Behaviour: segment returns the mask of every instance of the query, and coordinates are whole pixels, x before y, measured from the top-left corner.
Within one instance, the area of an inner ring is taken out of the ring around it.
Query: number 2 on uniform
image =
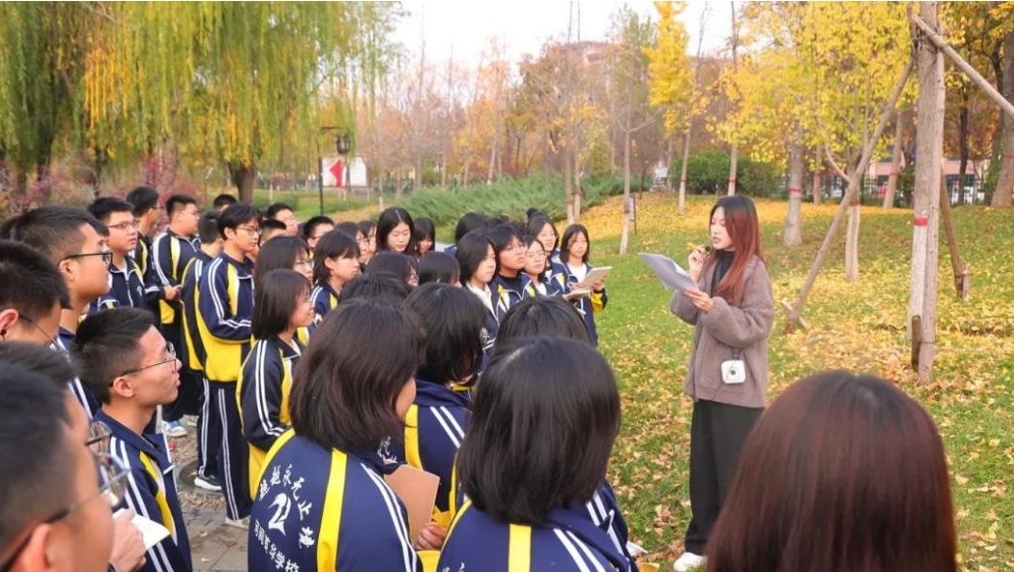
[[[274,514],[268,523],[268,528],[278,530],[284,535],[286,534],[284,525],[291,509],[291,501],[285,493],[279,493],[270,506],[276,509]]]

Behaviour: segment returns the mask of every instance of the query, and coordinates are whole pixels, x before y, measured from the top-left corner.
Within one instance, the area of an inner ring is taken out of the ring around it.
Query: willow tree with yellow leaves
[[[726,141],[749,148],[755,157],[788,167],[790,205],[784,238],[787,245],[802,240],[799,232],[805,149],[825,155],[846,180],[864,176],[867,167],[859,162],[873,134],[873,128],[899,74],[910,58],[909,32],[903,5],[894,3],[775,3],[750,3],[743,10],[743,42],[745,54],[738,68],[725,70],[729,77],[722,84],[736,87],[729,95],[737,103],[724,122],[716,124],[716,132]],[[851,209],[845,271],[849,280],[858,279],[859,201]]]

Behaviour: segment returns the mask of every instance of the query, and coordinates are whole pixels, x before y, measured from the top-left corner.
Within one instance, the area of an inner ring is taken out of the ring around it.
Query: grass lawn
[[[789,249],[780,243],[786,202],[758,201],[765,253],[773,281],[777,317],[770,345],[770,393],[772,398],[804,374],[834,368],[868,372],[893,380],[929,410],[944,437],[951,469],[961,562],[967,571],[1014,569],[1014,501],[1007,497],[1007,479],[1014,469],[1014,211],[971,206],[954,210],[962,256],[973,266],[972,298],[964,304],[955,297],[946,245],[941,245],[939,308],[935,381],[929,386],[919,386],[909,365],[910,346],[905,337],[911,251],[911,211],[863,207],[860,251],[861,279],[854,284],[844,281],[844,229],[812,291],[803,315],[812,329],[784,335],[785,315],[776,302],[794,300],[837,206],[804,205],[804,245]],[[609,472],[631,529],[631,538],[653,552],[645,560],[668,568],[682,547],[682,535],[689,517],[688,472],[690,401],[681,394],[693,330],[668,312],[669,295],[635,254],[643,251],[664,253],[684,262],[690,242],[702,244],[708,237],[707,218],[714,197],[691,198],[685,215],[677,214],[673,195],[647,192],[639,203],[636,235],[632,235],[629,255],[618,257],[621,200],[615,197],[581,217],[593,239],[592,262],[611,266],[609,306],[598,317],[601,348],[611,362],[621,383],[625,418]]]

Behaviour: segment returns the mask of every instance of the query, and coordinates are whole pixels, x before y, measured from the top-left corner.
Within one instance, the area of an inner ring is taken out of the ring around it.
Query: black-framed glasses
[[[237,226],[236,229],[238,230],[242,230],[248,233],[252,236],[256,237],[262,235],[263,231],[259,228],[254,228],[243,226]]]
[[[24,315],[19,315],[19,319],[24,321],[30,324],[50,342],[56,346],[60,346],[60,343],[55,336],[52,336],[45,331],[39,325],[35,320]]]
[[[108,453],[109,428],[101,422],[93,421],[90,425],[90,435],[86,443],[96,466],[99,482],[98,490],[94,493],[34,524],[28,526],[15,538],[21,538],[14,545],[14,549],[0,560],[0,572],[7,572],[27,546],[31,538],[31,531],[43,524],[53,524],[69,516],[72,512],[99,497],[105,497],[112,508],[120,503],[124,497],[126,488],[125,480],[129,471],[122,462]],[[105,451],[96,451],[95,444],[104,443]]]
[[[132,221],[126,221],[113,225],[107,225],[106,224],[107,228],[120,230],[125,231],[132,229],[137,230],[139,227],[139,221],[134,220]]]
[[[165,349],[166,359],[147,365],[125,371],[119,375],[123,376],[139,372],[144,370],[162,365],[168,363],[173,363],[173,371],[175,371],[175,364],[177,360],[177,356],[173,344],[167,341]]]
[[[100,256],[104,264],[108,265],[112,263],[113,257],[113,253],[107,250],[107,251],[96,252],[86,253],[81,253],[69,255],[64,257],[63,260],[82,258],[94,256]]]

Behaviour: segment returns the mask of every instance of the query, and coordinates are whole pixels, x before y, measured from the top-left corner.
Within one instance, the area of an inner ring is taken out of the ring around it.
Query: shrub
[[[687,189],[693,194],[722,194],[727,189],[730,164],[729,155],[715,151],[704,151],[691,156],[688,161],[687,176]],[[746,156],[738,158],[737,169],[737,192],[742,194],[763,197],[768,196],[777,190],[779,185],[779,170],[771,164],[753,160]],[[675,162],[670,170],[673,177],[677,177],[681,169],[681,162]]]

